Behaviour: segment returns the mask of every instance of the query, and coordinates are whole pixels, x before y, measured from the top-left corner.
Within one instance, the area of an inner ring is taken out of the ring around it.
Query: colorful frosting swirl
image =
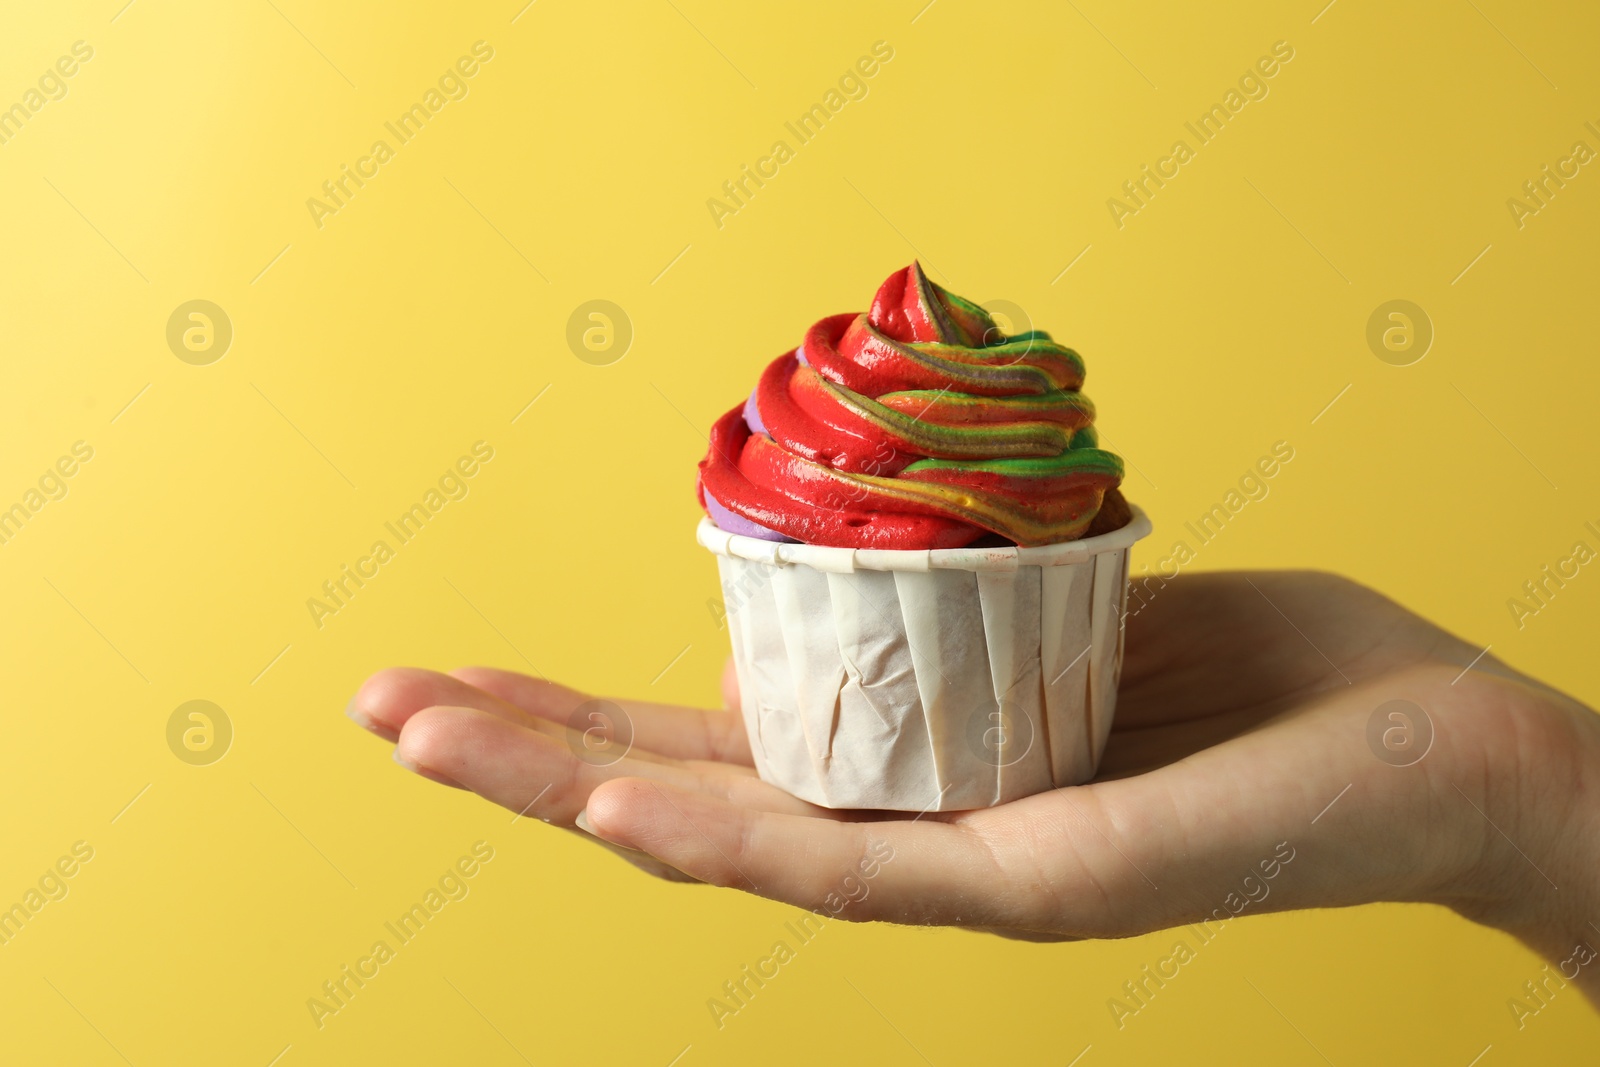
[[[771,362],[749,400],[718,419],[699,476],[698,497],[712,519],[723,530],[774,540],[870,549],[933,549],[965,546],[981,539],[1031,546],[1067,541],[1125,524],[1130,514],[1117,489],[1124,473],[1121,458],[1097,447],[1093,403],[1079,391],[1085,375],[1081,357],[1039,330],[1006,337],[983,308],[941,289],[914,263],[890,276],[879,289],[868,313],[832,315],[813,324],[800,347]]]

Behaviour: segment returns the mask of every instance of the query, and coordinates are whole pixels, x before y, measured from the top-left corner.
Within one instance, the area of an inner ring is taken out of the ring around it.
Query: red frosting
[[[914,263],[885,280],[867,313],[834,315],[814,323],[800,348],[772,360],[753,396],[760,432],[753,431],[741,403],[716,421],[701,469],[699,492],[743,520],[807,543],[869,548],[922,549],[964,546],[989,533],[1020,544],[1042,544],[1082,537],[1123,474],[1120,459],[1095,447],[1093,405],[1079,391],[1084,376],[1081,359],[1040,331],[1007,338],[983,309],[932,284]]]

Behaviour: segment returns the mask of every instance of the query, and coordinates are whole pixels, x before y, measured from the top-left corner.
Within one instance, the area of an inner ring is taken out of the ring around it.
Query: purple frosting
[[[729,510],[706,491],[704,496],[707,513],[717,527],[728,533],[777,542],[795,543],[795,539],[754,522]],[[752,433],[768,434],[757,407],[756,391],[752,391],[744,407],[743,418]]]
[[[761,417],[758,406],[757,397],[759,386],[751,392],[743,409],[743,417],[750,431],[755,434],[770,434]],[[809,366],[802,347],[795,350],[795,354],[800,365]]]
[[[753,389],[743,409],[743,418],[752,433],[764,434],[769,433],[761,419],[757,405],[757,391]]]
[[[704,495],[706,509],[714,524],[720,529],[728,533],[777,542],[793,542],[794,539],[751,521],[727,509],[707,491]]]

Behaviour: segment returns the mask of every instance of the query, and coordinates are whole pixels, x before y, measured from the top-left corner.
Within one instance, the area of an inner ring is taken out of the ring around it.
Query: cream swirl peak
[[[914,263],[886,279],[867,313],[832,315],[813,324],[800,347],[773,360],[748,400],[727,412],[713,427],[708,455],[700,464],[698,496],[715,524],[728,532],[822,545],[883,549],[932,549],[966,546],[988,535],[1026,547],[1071,540],[1125,524],[1130,514],[1117,489],[1124,473],[1121,458],[1097,447],[1093,404],[1079,391],[1085,375],[1082,359],[1041,330],[1007,337],[984,309],[941,288]]]

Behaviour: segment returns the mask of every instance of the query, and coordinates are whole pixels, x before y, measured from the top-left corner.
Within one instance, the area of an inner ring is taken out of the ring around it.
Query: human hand
[[[1182,575],[1131,605],[1115,724],[1096,781],[983,810],[926,814],[831,811],[801,801],[757,778],[740,714],[614,700],[633,727],[628,754],[595,761],[568,719],[589,698],[554,683],[482,667],[444,674],[395,668],[369,678],[350,705],[353,719],[396,744],[396,760],[425,777],[471,790],[511,810],[585,832],[656,875],[730,886],[848,919],[965,926],[1035,940],[1122,937],[1232,914],[1389,901],[1433,902],[1514,934],[1551,959],[1565,959],[1588,934],[1599,888],[1592,858],[1600,726],[1591,710],[1486,655],[1370,590],[1335,576],[1298,571]],[[1379,732],[1394,725],[1379,708],[1396,700],[1425,709],[1410,725],[1431,732],[1431,748],[1399,754],[1367,738],[1376,712]],[[723,681],[730,708],[738,706],[731,671]]]

